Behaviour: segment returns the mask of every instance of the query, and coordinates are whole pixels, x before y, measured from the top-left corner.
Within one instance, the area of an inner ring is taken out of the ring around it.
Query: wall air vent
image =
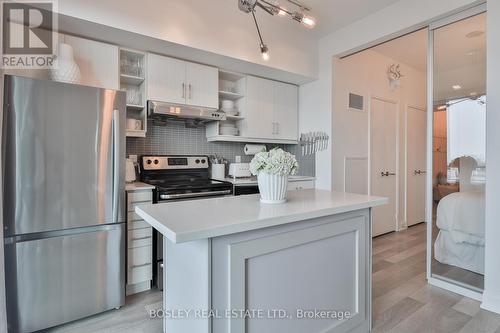
[[[364,98],[363,96],[352,93],[349,93],[349,110],[356,111],[364,111]]]

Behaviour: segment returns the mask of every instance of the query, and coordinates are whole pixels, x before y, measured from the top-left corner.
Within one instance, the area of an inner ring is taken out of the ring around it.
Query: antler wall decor
[[[391,90],[393,90],[400,87],[401,83],[401,77],[403,77],[403,76],[400,70],[400,65],[398,64],[393,64],[389,66],[387,73],[390,85]]]

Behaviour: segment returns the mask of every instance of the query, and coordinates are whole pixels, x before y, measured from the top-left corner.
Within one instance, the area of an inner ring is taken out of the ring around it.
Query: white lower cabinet
[[[127,192],[127,235],[127,275],[126,294],[129,295],[151,289],[152,271],[152,227],[139,217],[134,211],[136,205],[152,202],[152,190],[139,190],[137,191],[131,191]]]
[[[288,184],[288,190],[298,190],[313,189],[315,188],[315,184],[314,180],[307,180],[305,181],[289,181]]]

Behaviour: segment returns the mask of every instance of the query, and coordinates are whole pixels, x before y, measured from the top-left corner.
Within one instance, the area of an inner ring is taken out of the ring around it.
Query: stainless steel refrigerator
[[[4,100],[2,134],[2,150],[3,222],[8,326],[10,332],[29,332],[58,325],[123,305],[125,297],[125,179],[124,175],[125,153],[125,92],[6,75],[4,82]]]

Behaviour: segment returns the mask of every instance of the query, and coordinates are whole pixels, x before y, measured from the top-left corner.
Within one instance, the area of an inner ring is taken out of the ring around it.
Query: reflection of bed
[[[460,267],[477,273],[484,274],[484,254],[485,196],[484,192],[475,191],[452,193],[441,199],[438,205],[437,212],[437,226],[440,230],[434,245],[434,255],[436,260],[442,263]]]

